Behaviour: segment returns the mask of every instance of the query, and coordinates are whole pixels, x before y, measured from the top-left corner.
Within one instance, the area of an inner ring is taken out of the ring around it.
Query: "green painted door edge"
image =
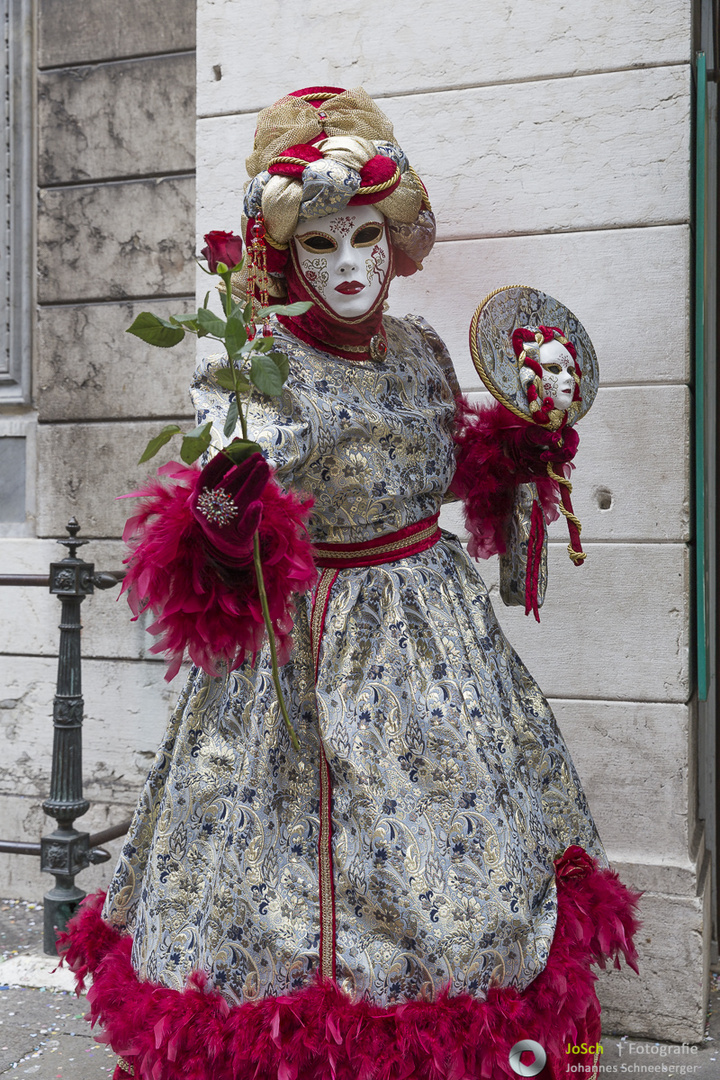
[[[706,56],[703,52],[696,54],[695,164],[695,191],[694,224],[695,254],[694,307],[694,409],[695,484],[695,550],[697,693],[700,700],[707,701],[708,685],[708,668],[707,613],[705,521],[705,332],[704,286],[705,282],[705,179],[706,157]]]

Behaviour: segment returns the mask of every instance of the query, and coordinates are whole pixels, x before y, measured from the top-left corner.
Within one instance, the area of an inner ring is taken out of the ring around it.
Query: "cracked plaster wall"
[[[153,349],[124,332],[142,309],[162,314],[189,310],[194,304],[195,125],[195,0],[166,0],[160,7],[140,0],[85,0],[80,6],[60,0],[36,0],[37,274],[33,367],[32,438],[38,463],[32,539],[0,539],[0,572],[46,573],[49,562],[64,555],[48,537],[64,535],[65,522],[76,515],[85,537],[104,538],[81,551],[100,570],[120,568],[124,552],[118,538],[125,514],[114,497],[138,487],[148,471],[136,463],[147,438],[163,421],[191,416],[187,389],[194,362],[194,349],[184,344],[168,353]],[[97,593],[83,603],[84,765],[85,792],[92,809],[76,824],[93,832],[129,817],[178,691],[163,681],[164,665],[148,655],[151,639],[112,593]],[[36,840],[53,827],[39,805],[48,794],[60,604],[42,588],[5,588],[0,599],[0,725],[5,753],[0,768],[0,834],[11,839]],[[1,855],[2,895],[38,899],[51,885],[32,858]],[[106,884],[114,862],[87,870],[77,881],[87,890]]]

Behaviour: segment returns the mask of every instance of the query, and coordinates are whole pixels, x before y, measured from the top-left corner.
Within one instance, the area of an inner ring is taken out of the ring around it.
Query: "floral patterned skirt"
[[[193,669],[153,765],[103,908],[85,913],[85,938],[72,935],[75,969],[94,972],[97,995],[92,1006],[118,1052],[148,1076],[245,1076],[305,1076],[514,1076],[506,1055],[519,1037],[535,1037],[557,1056],[562,1038],[600,1036],[590,963],[631,948],[634,897],[611,875],[577,776],[549,706],[498,626],[487,592],[457,539],[445,533],[435,547],[393,563],[327,573],[296,620],[294,654],[282,670],[285,695],[303,752],[292,751],[275,700],[267,655],[217,680]],[[115,1007],[108,1003],[103,975],[124,985]],[[491,1054],[501,1072],[487,1072],[480,1059]],[[214,1043],[203,1031],[212,1018]],[[545,1029],[552,1013],[555,1035]]]

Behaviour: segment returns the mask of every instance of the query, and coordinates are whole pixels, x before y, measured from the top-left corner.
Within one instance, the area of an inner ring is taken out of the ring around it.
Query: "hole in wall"
[[[613,496],[611,490],[604,488],[595,489],[594,495],[598,508],[602,511],[607,511],[611,509],[613,504]]]
[[[213,66],[212,70],[215,81],[220,81],[222,78],[222,68],[220,64],[217,64]]]

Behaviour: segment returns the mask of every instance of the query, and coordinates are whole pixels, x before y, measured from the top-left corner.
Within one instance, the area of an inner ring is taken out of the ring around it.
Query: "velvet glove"
[[[547,463],[564,464],[572,460],[577,450],[579,439],[575,429],[566,426],[554,432],[536,425],[525,423],[520,427],[507,427],[503,433],[503,441],[506,452],[521,473],[528,472],[531,476],[542,478],[547,475]]]
[[[201,472],[191,510],[192,514],[200,528],[209,554],[224,566],[246,565],[252,553],[252,539],[259,526],[263,510],[262,496],[270,476],[270,467],[260,452],[253,453],[240,464],[235,464],[221,451],[214,456]]]

